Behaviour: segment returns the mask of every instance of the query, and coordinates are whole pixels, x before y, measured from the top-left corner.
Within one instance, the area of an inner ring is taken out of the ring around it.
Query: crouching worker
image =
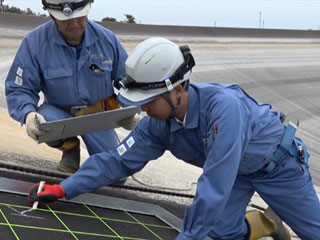
[[[170,150],[173,155],[190,164],[203,168],[203,172],[199,178],[194,202],[186,208],[183,229],[177,238],[179,240],[203,239],[208,236],[216,240],[221,239],[239,240],[252,239],[257,229],[251,227],[250,220],[255,218],[246,219],[246,208],[255,191],[259,194],[278,216],[290,226],[300,238],[311,240],[318,239],[320,235],[320,205],[306,163],[301,161],[300,146],[304,151],[305,160],[309,157],[303,142],[294,136],[295,130],[293,125],[284,126],[280,118],[280,112],[271,110],[271,105],[258,103],[237,85],[215,83],[203,84],[188,84],[195,62],[188,47],[179,47],[171,41],[161,38],[151,38],[139,44],[126,61],[126,77],[121,83],[120,100],[129,105],[140,105],[142,110],[149,115],[140,120],[136,127],[120,144],[115,151],[92,155],[75,174],[63,181],[58,185],[46,185],[43,192],[37,195],[37,184],[29,191],[30,204],[37,200],[47,202],[63,197],[70,199],[78,195],[112,183],[119,179],[139,171],[151,160],[159,158],[166,150]]]
[[[114,97],[113,82],[115,86],[125,75],[125,61],[128,55],[120,42],[112,32],[87,18],[93,0],[42,0],[43,7],[48,11],[52,19],[38,27],[25,37],[17,53],[7,77],[5,85],[6,97],[9,113],[12,118],[25,125],[28,136],[35,140],[46,132],[39,130],[36,123],[41,123],[110,110],[121,107]],[[61,171],[71,173],[75,172],[79,168],[80,158],[80,144],[78,136],[48,143],[49,147],[59,148],[62,152],[62,157],[57,168]],[[97,153],[115,149],[119,142],[113,129],[112,129],[83,135],[82,138],[90,155]],[[119,123],[130,131],[139,119],[137,116]],[[38,107],[41,91],[44,96],[44,103]]]

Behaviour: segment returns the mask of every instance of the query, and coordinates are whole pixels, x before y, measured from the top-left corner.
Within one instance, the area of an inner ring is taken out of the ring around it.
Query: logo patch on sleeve
[[[19,67],[18,68],[16,74],[21,77],[23,76],[23,69]]]
[[[20,86],[22,86],[23,82],[23,79],[21,77],[17,76],[16,76],[15,80],[15,84],[16,84]]]
[[[127,150],[124,144],[120,144],[122,145],[118,146],[117,150],[120,156],[124,154]]]
[[[133,137],[131,136],[126,142],[129,148],[131,148],[134,144],[135,142]]]

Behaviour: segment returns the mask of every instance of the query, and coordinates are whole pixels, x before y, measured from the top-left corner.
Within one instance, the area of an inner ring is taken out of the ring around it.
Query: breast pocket
[[[43,91],[49,103],[54,103],[58,105],[66,105],[75,94],[76,84],[73,71],[69,68],[63,68],[47,69],[43,71],[44,82],[44,86]]]
[[[112,81],[112,65],[110,64],[104,64],[97,62],[91,62],[86,70],[87,78],[90,81],[88,85],[90,86],[90,91],[94,94],[99,96],[99,99],[102,99],[106,97],[106,96],[110,96],[113,92]]]

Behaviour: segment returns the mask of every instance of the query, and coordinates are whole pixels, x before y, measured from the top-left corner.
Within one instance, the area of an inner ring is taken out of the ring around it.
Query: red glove
[[[62,198],[66,195],[62,186],[57,184],[52,185],[48,184],[44,184],[44,186],[43,191],[38,194],[37,193],[39,185],[39,183],[37,183],[29,189],[28,201],[31,207],[35,201],[37,201],[47,203],[56,201],[57,199]]]

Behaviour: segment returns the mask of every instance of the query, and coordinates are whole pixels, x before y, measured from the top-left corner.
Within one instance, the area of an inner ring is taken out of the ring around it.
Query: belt
[[[114,96],[111,96],[99,101],[95,104],[90,105],[72,106],[68,107],[64,107],[64,111],[65,110],[70,113],[74,116],[76,117],[89,114],[101,112],[108,110],[111,110],[120,108],[121,106],[116,100]]]
[[[274,153],[271,160],[262,170],[267,173],[270,173],[275,167],[282,157],[289,153],[292,144],[296,144],[295,139],[295,135],[297,128],[297,126],[291,122],[289,122],[285,130],[285,132],[280,144],[276,151]]]

